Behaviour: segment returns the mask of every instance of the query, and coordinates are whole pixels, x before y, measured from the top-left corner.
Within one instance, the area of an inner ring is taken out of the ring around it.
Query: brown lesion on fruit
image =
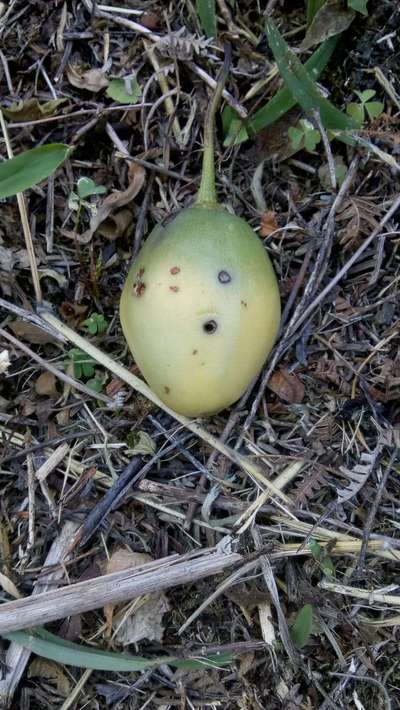
[[[133,291],[135,295],[135,296],[139,297],[143,296],[144,293],[146,288],[146,284],[142,281],[140,279],[133,283]]]
[[[166,386],[164,386],[164,391],[167,395],[170,394],[170,387]]]
[[[175,293],[177,293],[179,291],[179,287],[177,286],[169,286],[169,290]]]
[[[137,275],[140,280],[142,276],[143,276],[145,272],[145,268],[143,267],[142,266],[139,270]]]
[[[192,352],[192,355],[194,355],[198,354],[198,350],[196,349],[195,348]]]
[[[248,305],[246,301],[242,300],[241,301],[241,305],[246,308],[247,308]]]
[[[180,267],[176,266],[175,266],[170,269],[170,273],[173,275],[177,275],[181,271]]]

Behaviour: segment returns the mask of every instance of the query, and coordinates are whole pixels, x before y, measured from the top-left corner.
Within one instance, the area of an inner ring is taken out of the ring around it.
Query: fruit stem
[[[214,96],[207,110],[204,127],[204,136],[203,159],[201,181],[199,191],[195,202],[195,206],[208,206],[217,204],[217,197],[215,183],[215,160],[214,145],[215,117],[221,101],[222,93],[224,89],[229,72],[231,61],[231,47],[227,43],[224,48],[225,52],[223,65],[218,76]]]

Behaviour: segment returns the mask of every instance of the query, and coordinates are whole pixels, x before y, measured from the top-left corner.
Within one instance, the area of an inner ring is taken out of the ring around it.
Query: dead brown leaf
[[[45,396],[49,397],[53,399],[58,399],[59,395],[56,385],[57,380],[55,376],[52,372],[45,371],[38,377],[35,383],[35,389],[37,394],[41,396]]]
[[[268,387],[281,399],[292,404],[295,403],[300,403],[303,401],[305,393],[305,389],[303,384],[295,374],[291,373],[285,368],[281,368],[278,372],[273,373],[268,383]]]
[[[66,102],[65,98],[52,100],[41,104],[37,98],[31,98],[26,100],[22,100],[13,104],[7,108],[2,107],[2,111],[8,120],[13,121],[31,121],[40,119],[44,117],[54,114],[61,105]]]
[[[94,93],[96,93],[107,87],[109,82],[103,71],[98,68],[87,69],[84,65],[76,64],[74,65],[69,65],[67,72],[67,76],[70,84],[77,88],[85,90]]]
[[[96,213],[91,219],[89,229],[83,234],[77,236],[77,240],[83,244],[87,244],[101,224],[105,222],[109,216],[113,211],[125,206],[135,198],[143,186],[145,178],[145,171],[143,167],[131,162],[128,169],[128,186],[126,190],[122,191],[116,191],[107,196],[98,208]]]
[[[44,658],[36,657],[29,666],[28,675],[29,678],[36,677],[44,678],[55,684],[59,695],[65,697],[69,695],[71,688],[71,683],[69,679],[62,669],[61,666],[54,662]]]
[[[124,236],[133,223],[133,214],[128,208],[124,208],[114,214],[110,214],[99,227],[97,231],[99,235],[104,237],[111,241]]]
[[[20,319],[16,319],[8,325],[15,335],[23,340],[25,340],[32,344],[40,344],[55,343],[56,341],[46,332],[42,330],[37,326],[32,323],[27,322]]]
[[[115,641],[125,646],[144,639],[161,641],[164,630],[162,623],[162,617],[169,609],[169,604],[165,594],[161,592],[136,599],[128,609],[124,606],[117,614],[113,613],[116,605],[108,604],[103,608],[106,619],[107,634],[111,635],[113,628],[115,631]],[[138,553],[123,549],[117,549],[106,564],[106,574],[140,566],[152,560],[151,556],[145,553]]]
[[[260,228],[259,232],[260,236],[265,237],[269,236],[270,234],[274,232],[279,228],[279,224],[278,224],[276,212],[271,210],[272,211],[267,211],[260,215]]]
[[[28,255],[27,250],[23,249],[19,250],[10,249],[0,245],[0,269],[9,273],[11,273],[16,265],[23,269],[25,268],[29,268],[29,259]]]
[[[14,583],[7,575],[0,572],[0,585],[4,591],[14,598],[17,599],[21,597],[21,595]]]
[[[316,14],[311,24],[301,45],[301,49],[305,50],[317,44],[319,44],[330,37],[334,36],[343,32],[349,27],[355,17],[356,13],[350,9],[346,9],[342,8],[337,0],[328,0]]]

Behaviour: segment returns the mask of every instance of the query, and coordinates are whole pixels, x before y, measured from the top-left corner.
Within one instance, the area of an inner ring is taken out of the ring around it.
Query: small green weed
[[[367,116],[371,119],[377,118],[383,112],[384,106],[382,102],[378,101],[370,101],[376,94],[375,90],[369,89],[359,92],[360,91],[355,91],[360,100],[359,103],[353,102],[347,105],[346,110],[347,114],[356,122],[358,126],[362,126]]]
[[[102,334],[107,331],[108,324],[107,319],[101,314],[95,312],[89,316],[89,318],[82,323],[82,327],[91,335],[98,335]]]
[[[303,147],[310,152],[314,151],[317,145],[321,140],[321,136],[318,130],[314,128],[314,127],[310,121],[306,119],[301,119],[296,127],[291,126],[288,130],[288,135],[293,149],[297,151]]]

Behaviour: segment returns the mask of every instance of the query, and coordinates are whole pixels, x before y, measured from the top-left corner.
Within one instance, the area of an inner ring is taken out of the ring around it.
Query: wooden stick
[[[12,703],[13,695],[24,672],[32,652],[13,641],[7,650],[5,661],[6,671],[3,678],[0,681],[0,706],[7,709]],[[58,536],[53,543],[44,564],[44,568],[56,565],[61,560],[65,560],[67,552],[73,536],[76,531],[78,524],[73,522],[66,522]],[[63,566],[52,572],[36,583],[32,594],[37,595],[50,588],[55,589],[64,572]]]
[[[66,586],[60,589],[48,591],[39,595],[25,598],[0,605],[0,634],[46,624],[69,616],[103,607],[107,603],[115,604],[136,598],[143,595],[157,592],[219,574],[228,568],[245,560],[240,554],[231,552],[224,553],[217,548],[210,550],[202,550],[182,556],[175,555],[145,564],[134,569],[130,569]]]

